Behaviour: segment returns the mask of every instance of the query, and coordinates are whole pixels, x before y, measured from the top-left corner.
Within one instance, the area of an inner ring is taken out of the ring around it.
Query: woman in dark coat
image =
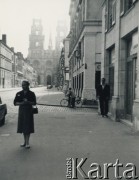
[[[29,88],[29,82],[27,81],[23,81],[22,84],[22,88],[23,90],[17,93],[14,100],[14,104],[15,106],[19,106],[18,120],[17,133],[23,133],[24,139],[24,143],[20,145],[22,146],[20,147],[30,148],[29,142],[30,134],[33,133],[34,133],[34,120],[32,108],[32,105],[36,105],[36,97],[34,93],[35,92],[30,91]]]

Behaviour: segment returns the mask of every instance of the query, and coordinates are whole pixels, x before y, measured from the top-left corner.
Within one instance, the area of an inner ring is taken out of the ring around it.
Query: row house
[[[16,87],[17,85],[16,86],[17,80],[16,82],[17,78],[17,56],[15,52],[14,53],[14,49],[15,48],[11,47],[12,53],[12,87]]]
[[[30,83],[32,87],[34,87],[38,85],[38,75],[37,73],[25,58],[24,58],[22,53],[20,52],[15,53],[14,48],[12,47],[10,48],[7,44],[6,40],[6,36],[4,33],[2,36],[2,40],[0,40],[0,88],[6,88],[17,87],[21,87],[22,82],[24,79],[29,80]]]
[[[12,57],[13,53],[10,47],[7,46],[6,40],[6,36],[4,33],[2,36],[2,40],[0,40],[0,88],[7,88],[12,87],[13,80],[11,79],[13,79],[12,72]]]
[[[109,105],[109,109],[112,119],[117,120],[121,120],[126,123],[134,127],[135,130],[139,130],[139,110],[138,112],[139,106],[139,31],[138,33],[139,25],[139,0],[104,0],[102,8],[102,66],[101,71],[102,69],[102,74],[107,80],[110,85],[110,92],[111,90],[110,96],[111,100]]]
[[[69,84],[69,59],[68,54],[69,56],[69,50],[70,36],[69,35],[63,40],[63,44],[64,58],[64,83],[68,88]]]
[[[101,44],[102,22],[102,0],[71,0],[70,8],[69,12],[70,18],[70,34],[69,61],[69,73],[70,77],[69,79],[71,87],[73,88],[76,94],[76,95],[88,100],[96,99],[96,86],[100,83],[101,57]]]
[[[24,79],[24,70],[23,72],[24,59],[23,54],[21,52],[17,52],[16,54],[17,58],[17,73],[16,82],[16,86],[21,87],[22,82]]]
[[[24,58],[22,53],[21,52],[17,52],[16,54],[17,58],[17,71],[16,82],[16,86],[20,87],[22,83],[23,80],[28,80],[30,82],[30,86],[33,87],[37,86],[38,84],[38,76],[37,72],[32,66],[27,59]]]
[[[59,86],[63,87],[64,83],[65,79],[64,81],[65,71],[65,55],[64,48],[62,48],[60,57],[59,61],[59,65],[58,78],[58,86]]]
[[[28,80],[30,83],[30,87],[34,87],[38,85],[37,81],[38,81],[37,71],[35,70],[34,69],[27,60],[28,59],[24,59],[23,64],[23,75],[24,79]]]

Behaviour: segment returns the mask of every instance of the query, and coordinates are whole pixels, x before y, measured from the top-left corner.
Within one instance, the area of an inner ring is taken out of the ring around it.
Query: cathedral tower
[[[44,49],[44,41],[43,28],[41,22],[41,20],[39,19],[34,19],[33,22],[31,29],[31,33],[29,37],[29,44],[28,55],[28,59],[35,69],[37,70],[39,77],[38,82],[39,80],[39,84],[43,84],[44,83],[43,72],[44,74],[43,69],[43,65]]]
[[[63,44],[63,41],[67,35],[67,30],[66,21],[62,20],[59,20],[57,25],[56,32],[56,46],[55,47],[56,51],[61,51],[61,48]]]

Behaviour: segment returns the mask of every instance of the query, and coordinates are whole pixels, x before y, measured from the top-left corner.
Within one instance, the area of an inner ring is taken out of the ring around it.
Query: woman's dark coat
[[[34,119],[32,111],[32,105],[27,104],[25,105],[19,105],[18,121],[17,132],[18,133],[22,133],[27,134],[34,133]],[[16,102],[22,102],[25,97],[28,101],[33,102],[36,104],[36,97],[34,93],[35,92],[33,92],[29,90],[25,95],[24,92],[25,91],[21,91],[16,94],[14,101],[14,105],[16,105]]]

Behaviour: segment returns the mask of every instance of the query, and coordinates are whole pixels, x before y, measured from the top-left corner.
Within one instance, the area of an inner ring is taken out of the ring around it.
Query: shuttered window
[[[114,0],[107,0],[106,2],[105,17],[105,32],[107,32],[116,22],[116,1]]]

